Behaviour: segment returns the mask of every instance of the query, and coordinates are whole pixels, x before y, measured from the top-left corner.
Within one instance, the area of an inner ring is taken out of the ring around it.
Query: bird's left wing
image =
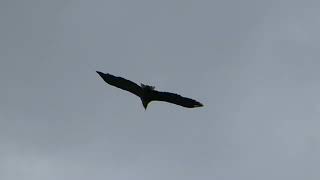
[[[114,76],[110,74],[105,74],[101,72],[97,71],[96,71],[102,78],[105,82],[113,86],[120,88],[120,89],[128,91],[140,97],[141,97],[142,93],[142,88],[140,86],[133,82],[128,80],[121,77]]]
[[[197,101],[186,97],[180,96],[180,95],[168,92],[164,92],[154,91],[153,92],[151,96],[151,100],[154,101],[163,101],[171,103],[185,107],[190,108],[200,107],[204,105]]]

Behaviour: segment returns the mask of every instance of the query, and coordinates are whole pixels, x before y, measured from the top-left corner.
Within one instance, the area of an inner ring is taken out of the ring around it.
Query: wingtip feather
[[[194,103],[194,107],[203,107],[204,105],[202,103],[198,102],[195,104]]]
[[[96,71],[96,73],[97,73],[101,76],[105,74],[99,71]]]

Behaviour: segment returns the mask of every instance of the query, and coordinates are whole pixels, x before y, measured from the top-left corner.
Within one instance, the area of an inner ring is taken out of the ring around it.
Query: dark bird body
[[[111,85],[130,92],[141,98],[142,103],[144,108],[146,109],[148,105],[151,101],[162,101],[175,104],[178,105],[188,108],[192,108],[204,106],[201,103],[195,100],[188,98],[180,96],[180,95],[168,92],[163,92],[155,90],[154,86],[145,85],[141,83],[141,86],[140,86],[133,82],[128,80],[121,77],[114,76],[110,74],[105,74],[101,72],[97,71],[96,71],[102,78],[105,82]]]

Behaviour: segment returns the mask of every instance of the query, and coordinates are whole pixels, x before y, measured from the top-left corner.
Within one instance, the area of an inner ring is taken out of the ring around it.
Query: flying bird
[[[140,98],[142,102],[144,108],[147,109],[148,104],[152,101],[162,101],[175,104],[178,105],[188,108],[202,107],[204,105],[199,102],[195,100],[172,93],[168,92],[163,92],[155,90],[155,88],[156,87],[143,84],[139,85],[129,80],[109,74],[101,73],[103,72],[96,71],[101,77],[105,82],[120,89],[128,91],[134,94]]]

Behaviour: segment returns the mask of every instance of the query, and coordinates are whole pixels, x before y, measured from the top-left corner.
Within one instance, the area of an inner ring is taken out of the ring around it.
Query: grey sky
[[[294,180],[318,180],[320,176],[320,96],[320,53],[319,49],[320,35],[320,5],[319,1],[269,0],[190,1],[166,0],[159,1],[99,0],[37,1],[1,0],[0,5],[0,80],[1,84],[0,103],[0,180],[111,179],[115,180],[140,179],[174,179],[193,180],[197,179]],[[199,100],[206,107],[195,109],[186,109],[166,103],[152,102],[145,112],[139,99],[128,93],[106,85],[94,70],[111,73],[134,81],[155,85],[157,89],[171,91]]]

